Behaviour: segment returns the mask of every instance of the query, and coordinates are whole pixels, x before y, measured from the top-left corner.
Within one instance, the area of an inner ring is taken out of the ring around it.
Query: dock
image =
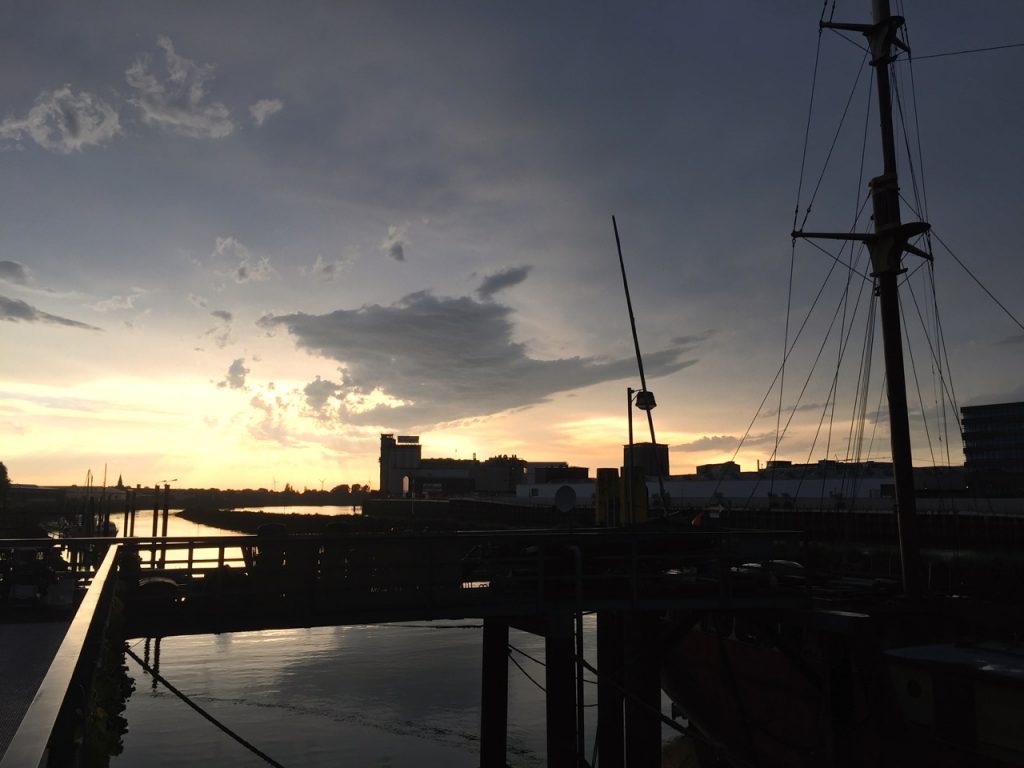
[[[738,564],[768,561],[800,544],[801,534],[790,532],[680,532],[588,529],[584,530],[387,534],[264,535],[193,538],[73,539],[16,543],[20,546],[64,547],[87,592],[72,622],[8,623],[0,637],[16,654],[20,648],[34,658],[4,680],[18,680],[17,687],[5,685],[5,729],[22,717],[16,732],[4,742],[0,768],[72,764],[82,711],[88,711],[87,683],[106,647],[121,653],[125,639],[282,628],[470,618],[483,619],[480,765],[506,766],[506,737],[509,627],[544,637],[548,765],[580,766],[583,732],[581,685],[585,668],[599,678],[598,735],[603,765],[656,766],[660,759],[660,650],[666,616],[676,616],[681,623],[708,611],[803,610],[808,604],[806,589],[750,577]],[[597,666],[582,657],[582,614],[597,613]]]

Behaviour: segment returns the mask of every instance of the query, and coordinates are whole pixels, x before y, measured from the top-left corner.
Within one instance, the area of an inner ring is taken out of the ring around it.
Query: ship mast
[[[916,508],[901,330],[898,279],[903,272],[902,255],[907,252],[930,259],[929,255],[909,243],[911,239],[929,230],[929,225],[922,222],[901,223],[889,69],[898,49],[909,52],[909,47],[897,36],[905,18],[891,15],[889,0],[873,0],[873,25],[822,21],[821,28],[861,32],[867,39],[876,76],[884,172],[869,182],[873,205],[874,233],[867,234],[816,233],[794,230],[793,237],[824,239],[857,240],[865,243],[869,249],[879,302],[884,350],[892,453],[895,484],[897,521],[904,593],[915,599],[921,592],[921,580],[916,522]]]

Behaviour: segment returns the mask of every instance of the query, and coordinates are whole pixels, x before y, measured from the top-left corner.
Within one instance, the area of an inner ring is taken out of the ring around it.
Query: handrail
[[[73,688],[83,661],[83,655],[103,627],[97,628],[94,622],[98,610],[108,603],[116,580],[115,564],[118,556],[119,544],[112,544],[97,571],[40,686],[0,762],[0,768],[29,768],[46,765],[48,759],[49,743],[65,705],[73,694]]]

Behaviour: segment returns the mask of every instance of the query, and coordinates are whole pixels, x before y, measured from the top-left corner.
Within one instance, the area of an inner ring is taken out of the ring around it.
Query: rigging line
[[[894,94],[906,153],[906,161],[908,168],[915,200],[917,207],[921,207],[921,197],[907,128],[906,117],[904,113],[900,84],[900,80],[894,67],[891,63],[889,66],[892,85],[892,90]]]
[[[861,64],[842,113],[815,187],[801,223],[801,230],[806,223],[832,157],[844,124],[861,78],[865,70],[865,66],[869,60],[866,54],[862,59]]]
[[[921,174],[922,208],[924,215],[924,221],[928,221],[928,213],[927,190],[920,126],[919,112],[918,108],[912,55],[909,51],[907,59],[911,91],[911,95],[915,126],[915,133],[918,157],[918,162]],[[912,51],[909,29],[904,21],[904,36],[908,48]],[[928,239],[930,253],[930,238],[929,241]]]
[[[846,286],[825,338],[819,351],[819,357],[825,346],[840,309],[842,309],[842,319],[840,325],[840,334],[836,367],[818,426],[808,454],[807,462],[799,480],[797,490],[798,495],[801,488],[815,449],[825,418],[825,414],[829,412],[829,425],[825,453],[826,461],[831,451],[831,436],[834,419],[835,409],[838,398],[839,374],[852,333],[854,320],[856,316],[863,290],[864,283],[860,284],[862,288],[847,326],[846,318],[849,302],[850,276],[848,272]],[[822,484],[822,493],[825,491]]]
[[[842,307],[842,301],[836,309],[817,353],[795,403],[794,404],[787,420],[783,435],[787,432],[798,409],[801,400],[806,392],[808,386],[830,336],[838,316]],[[801,477],[800,482],[804,479]]]
[[[776,383],[779,379],[787,359],[794,349],[821,297],[835,267],[834,263],[823,281],[795,336],[791,345],[776,373],[743,436],[740,440],[732,456],[732,461],[736,458],[761,412]],[[718,491],[725,477],[720,477],[717,481],[713,493]],[[754,487],[755,493],[761,478]]]
[[[869,49],[864,45],[858,42],[844,33],[840,30],[832,29],[831,31],[844,40],[863,52],[868,53]]]
[[[913,352],[913,345],[907,343],[907,350],[911,365],[911,369],[921,411],[921,417],[924,428],[926,440],[929,450],[932,466],[936,466],[935,456],[930,437],[930,431],[916,366],[915,358]],[[901,301],[900,306],[901,321],[904,328],[907,328],[905,309],[905,305]],[[917,303],[911,287],[910,292],[916,307]]]
[[[518,661],[515,657],[509,654],[508,659],[519,669],[522,674],[542,692],[546,693],[546,689],[536,680],[525,669]]]
[[[911,284],[907,282],[907,288],[913,301],[917,314],[918,318],[921,323],[931,356],[932,363],[937,365],[941,370],[941,359],[936,345],[929,334],[925,323],[924,316],[921,310],[915,293]],[[944,391],[944,377],[942,380]]]
[[[162,684],[173,694],[208,721],[231,738],[269,764],[278,768],[285,768],[282,765],[217,720],[195,703],[185,694],[180,691],[153,669],[129,648],[125,648],[125,653],[137,662],[146,673],[150,674],[154,679]]]
[[[804,137],[797,192],[793,220],[793,230],[795,230],[798,217],[803,185],[812,116],[820,56],[822,34],[823,28],[819,26],[818,35],[812,79],[810,96]],[[827,6],[827,0],[824,1],[822,11],[822,20]]]
[[[789,429],[809,384],[833,329],[843,303],[841,300],[833,315],[828,328],[802,387],[790,413],[782,433],[783,437]],[[798,494],[802,487],[802,483],[810,469],[806,464],[801,471],[797,488]],[[819,436],[821,424],[824,420],[824,410],[822,418],[819,422],[819,427],[816,432],[814,441],[811,447],[812,452]],[[777,458],[775,453],[772,458]]]
[[[859,276],[864,281],[869,283],[872,282],[871,278],[866,274],[856,269],[844,262],[838,257],[811,239],[806,241],[815,248],[849,271]]]
[[[886,391],[887,373],[883,370],[883,375],[881,379],[881,383],[878,402],[876,408],[871,435],[868,447],[868,453],[869,461],[873,450],[873,445],[880,419],[883,400]]]
[[[508,649],[513,652],[517,653],[528,659],[534,663],[542,667],[546,667],[546,662],[541,660],[510,644],[508,644]],[[588,684],[597,684],[597,680],[584,679],[584,682]]]
[[[932,297],[938,337],[941,339],[941,345],[945,367],[946,374],[949,380],[949,386],[951,403],[955,417],[957,421],[957,427],[958,435],[962,436],[962,429],[959,416],[960,412],[956,396],[955,385],[952,376],[953,370],[949,360],[948,348],[945,342],[945,335],[942,326],[941,316],[938,311],[937,296],[935,288],[934,273],[934,265],[931,265],[929,272],[932,286]]]
[[[922,60],[970,54],[995,51],[1000,50],[1024,47],[1024,42],[1014,43],[992,46],[931,54],[913,57],[918,61]]]
[[[960,259],[937,233],[933,232],[935,238],[943,247],[975,282],[1003,311],[1021,330],[1024,330],[1024,325],[1003,305]]]
[[[791,312],[795,258],[796,239],[793,238],[791,244],[791,254],[787,295],[787,300],[783,352],[784,352],[780,370],[781,372],[778,410],[776,416],[776,431],[773,457],[777,458],[779,446],[781,439],[780,428],[784,394],[785,374],[785,367],[788,356],[787,348],[789,347],[789,331]],[[774,487],[774,465],[769,477],[770,494]]]

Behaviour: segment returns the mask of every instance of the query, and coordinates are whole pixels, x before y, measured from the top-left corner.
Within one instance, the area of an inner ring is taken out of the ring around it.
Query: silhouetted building
[[[380,492],[387,496],[401,496],[406,489],[402,485],[412,485],[404,481],[413,477],[421,462],[421,447],[418,436],[397,436],[390,434],[381,434],[380,463]]]
[[[653,477],[669,477],[669,456],[667,444],[645,442],[643,443],[635,443],[631,446],[623,445],[623,468],[628,468],[630,464],[630,449],[632,446],[632,467],[641,468],[646,476]]]
[[[700,479],[739,479],[741,475],[741,470],[740,465],[733,461],[729,461],[720,463],[701,465],[696,466],[696,477]]]
[[[968,482],[973,492],[982,495],[1003,496],[1024,494],[1024,402],[1017,402],[961,407],[962,427]]]

